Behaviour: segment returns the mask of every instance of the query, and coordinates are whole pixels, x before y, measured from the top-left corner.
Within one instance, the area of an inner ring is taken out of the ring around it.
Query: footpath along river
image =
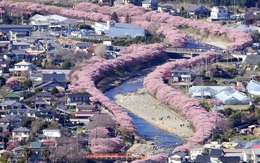
[[[171,153],[174,148],[175,147],[183,143],[185,141],[180,138],[180,137],[170,133],[161,130],[155,126],[154,126],[147,121],[130,112],[127,108],[125,108],[130,116],[131,116],[139,134],[141,136],[153,142],[159,148],[164,151],[165,155]],[[136,77],[128,80],[124,82],[118,86],[106,92],[105,95],[111,99],[111,100],[115,100],[114,97],[118,94],[133,92],[137,90],[138,89],[143,87],[143,83],[142,79],[145,77],[143,76],[139,77]]]

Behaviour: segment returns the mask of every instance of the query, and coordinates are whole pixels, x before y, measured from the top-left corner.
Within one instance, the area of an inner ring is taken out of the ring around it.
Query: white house
[[[211,20],[228,20],[229,18],[229,11],[225,8],[227,7],[221,6],[215,6],[211,8],[211,12],[210,17]]]
[[[183,163],[185,160],[186,153],[182,152],[176,152],[168,156],[168,163]]]
[[[144,28],[133,24],[121,23],[117,23],[113,20],[110,20],[105,23],[97,22],[93,25],[92,26],[95,30],[95,32],[99,35],[103,34],[108,36],[109,37],[113,38],[116,37],[132,37],[141,36],[145,36],[145,30]]]
[[[203,151],[204,153],[204,148],[194,148],[190,149],[189,153],[190,151],[190,157],[191,161],[194,161],[198,155],[202,155]]]
[[[48,140],[54,140],[59,137],[61,137],[61,131],[59,129],[55,128],[48,128],[43,130],[43,135],[45,135]]]
[[[16,72],[29,71],[33,70],[33,64],[29,62],[23,61],[15,64],[14,65],[14,72]]]
[[[12,131],[12,137],[13,139],[21,141],[22,140],[27,141],[29,139],[30,131],[28,128],[24,127],[20,127],[15,129]]]
[[[247,85],[246,90],[247,88],[248,93],[255,96],[260,96],[260,83],[254,80],[251,80]]]

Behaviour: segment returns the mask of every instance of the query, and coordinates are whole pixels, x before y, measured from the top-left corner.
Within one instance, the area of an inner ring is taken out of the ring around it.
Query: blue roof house
[[[248,93],[254,96],[260,96],[260,83],[254,80],[251,80],[248,84],[246,88],[248,92]]]

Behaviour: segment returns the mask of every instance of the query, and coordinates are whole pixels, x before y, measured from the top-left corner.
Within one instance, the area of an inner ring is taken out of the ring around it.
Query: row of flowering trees
[[[177,60],[174,62],[169,62],[163,65],[157,67],[156,70],[149,74],[144,80],[144,86],[148,92],[158,99],[159,101],[164,103],[175,109],[179,110],[191,121],[194,126],[196,131],[192,138],[185,144],[176,148],[175,147],[175,151],[182,150],[186,150],[190,148],[190,147],[199,143],[210,136],[212,132],[213,127],[218,124],[215,122],[221,122],[223,115],[211,112],[207,112],[200,104],[197,100],[186,95],[179,90],[164,83],[163,80],[165,76],[165,72],[166,72],[170,69],[174,69],[180,67],[192,67],[201,62],[205,62],[216,57],[217,54],[213,52],[205,52],[199,56],[192,58],[188,60],[184,59]]]
[[[103,94],[100,90],[95,87],[95,82],[100,76],[106,72],[115,70],[114,69],[132,65],[138,62],[149,60],[156,56],[164,56],[163,50],[163,46],[159,44],[154,44],[152,45],[133,45],[129,47],[125,50],[121,52],[121,56],[116,59],[112,60],[103,60],[98,57],[93,57],[89,60],[81,64],[76,68],[75,68],[71,74],[71,85],[69,85],[69,90],[73,92],[83,92],[88,91],[93,97],[90,99],[93,101],[99,101],[114,114],[115,118],[121,129],[125,129],[136,134],[136,130],[132,122],[132,120],[128,115],[126,111],[125,111],[113,101],[109,101],[111,100]]]
[[[84,19],[94,21],[105,21],[109,20],[110,14],[116,12],[120,18],[121,22],[125,21],[126,15],[131,16],[132,23],[139,25],[152,32],[159,34],[163,34],[165,37],[165,43],[167,43],[177,47],[181,47],[185,45],[187,41],[185,35],[181,33],[180,28],[191,28],[195,30],[199,34],[210,34],[218,36],[224,36],[230,39],[232,43],[226,47],[230,50],[242,49],[252,43],[252,39],[249,33],[243,31],[230,28],[217,24],[191,19],[184,18],[179,16],[172,16],[166,13],[157,13],[153,11],[147,12],[144,8],[136,6],[129,4],[122,7],[115,8],[117,7],[100,6],[96,4],[86,2],[80,3],[73,9],[67,9],[55,6],[51,6],[28,2],[23,2],[1,1],[0,6],[12,10],[29,10],[34,11],[45,12],[55,14],[60,14],[69,17],[77,19]]]
[[[136,129],[133,123],[132,119],[125,110],[107,97],[95,86],[95,81],[99,79],[100,76],[106,72],[113,71],[114,69],[121,68],[126,66],[130,66],[139,62],[144,61],[148,61],[154,57],[164,57],[166,53],[163,53],[163,46],[160,44],[155,44],[151,45],[133,45],[121,52],[121,56],[116,59],[112,60],[105,60],[98,57],[93,57],[89,60],[82,63],[73,70],[71,74],[71,85],[69,85],[69,91],[74,92],[83,92],[88,91],[93,97],[89,100],[94,101],[98,101],[102,103],[105,107],[109,109],[114,116],[117,123],[122,131],[127,131],[132,133],[136,133]],[[108,141],[115,142],[115,147],[122,147],[122,140],[117,138],[105,138],[102,136],[99,138],[90,140],[92,145],[90,150],[94,153],[102,153],[111,152],[115,150],[107,147]],[[99,134],[97,131],[97,135]]]

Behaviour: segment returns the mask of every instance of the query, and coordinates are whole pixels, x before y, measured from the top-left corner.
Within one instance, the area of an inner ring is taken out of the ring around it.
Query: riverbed
[[[154,148],[159,148],[161,152],[162,151],[167,154],[171,153],[174,148],[175,147],[186,142],[182,138],[172,133],[167,132],[164,130],[160,129],[154,125],[150,123],[144,119],[126,109],[127,111],[132,118],[135,125],[140,136],[144,137],[145,139],[149,140],[148,143],[153,144],[154,142]],[[129,93],[130,92],[134,92],[143,87],[143,76],[139,77],[136,77],[124,82],[118,86],[106,92],[105,95],[111,99],[111,100],[115,100],[115,96],[119,94]]]

